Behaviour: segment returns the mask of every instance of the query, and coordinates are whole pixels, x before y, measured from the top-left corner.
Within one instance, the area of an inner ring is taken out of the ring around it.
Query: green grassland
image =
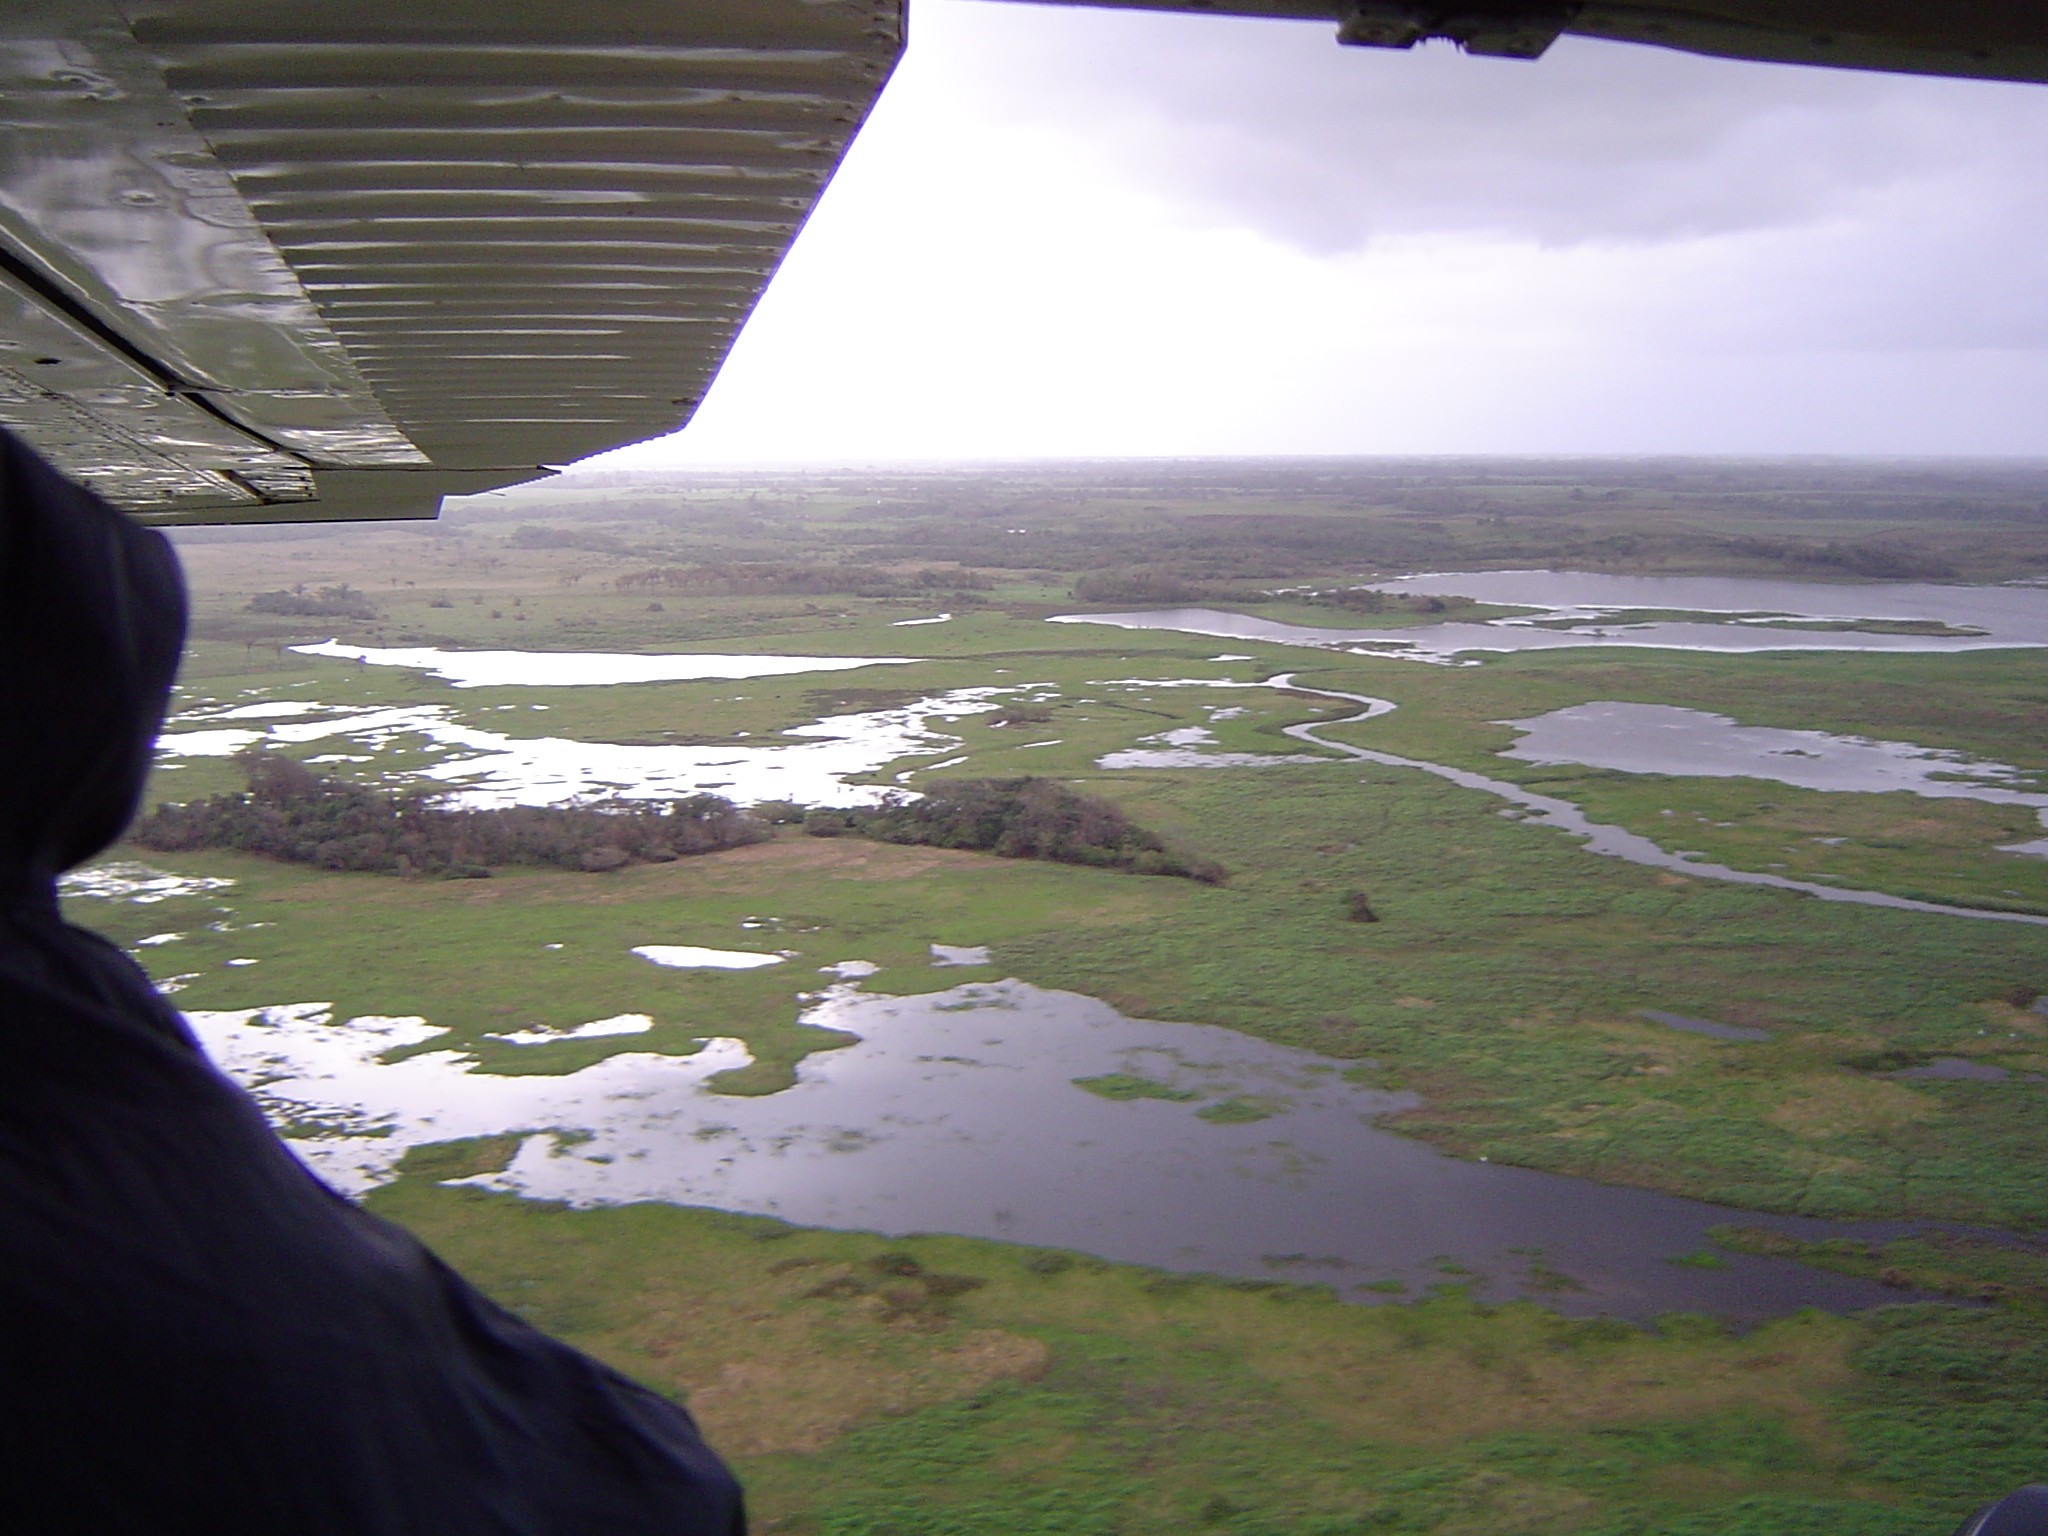
[[[944,721],[960,776],[1043,774],[1075,782],[1231,872],[1223,887],[783,831],[759,846],[603,874],[520,873],[462,882],[331,874],[223,854],[147,855],[149,864],[237,883],[153,904],[79,898],[70,912],[136,951],[191,1009],[325,1001],[336,1015],[423,1014],[486,1072],[571,1072],[621,1050],[690,1054],[709,1035],[743,1039],[754,1061],[711,1087],[765,1094],[842,1036],[797,1022],[821,966],[874,961],[869,991],[910,994],[1005,975],[1103,998],[1131,1015],[1221,1025],[1356,1062],[1355,1078],[1423,1097],[1394,1127],[1451,1151],[1775,1212],[1940,1218],[2032,1230],[2048,1222],[2047,1019],[2024,1004],[2048,984],[2048,928],[1819,902],[1605,860],[1431,775],[1345,760],[1244,769],[1101,771],[1097,757],[1196,724],[1225,752],[1312,753],[1281,730],[1352,706],[1254,685],[1279,673],[1399,705],[1339,739],[1523,782],[1661,842],[1739,866],[1948,901],[2048,911],[2048,862],[1994,851],[2039,830],[2026,810],[1901,795],[1821,794],[1755,780],[1636,777],[1506,760],[1510,720],[1598,699],[1680,704],[1740,721],[1913,741],[2048,773],[2048,663],[2039,654],[1714,656],[1645,651],[1523,653],[1456,668],[1045,621],[1088,570],[1162,570],[1197,596],[1467,563],[1812,576],[2019,576],[2048,568],[2038,472],[1713,471],[1701,466],[1534,465],[1488,474],[1422,465],[1357,476],[1101,475],[826,477],[558,487],[414,528],[223,531],[182,538],[199,603],[179,708],[276,701],[425,706],[507,737],[761,746],[824,716],[889,708],[957,688],[1030,688],[1031,719]],[[526,1315],[688,1400],[747,1475],[765,1529],[830,1536],[1217,1531],[1233,1536],[1520,1531],[1612,1536],[1892,1536],[1947,1530],[1977,1498],[2042,1473],[2048,1440],[2036,1389],[2047,1340],[2034,1253],[1804,1248],[1787,1256],[1972,1296],[1998,1282],[1993,1306],[1786,1318],[1738,1339],[1697,1318],[1641,1330],[1437,1293],[1393,1306],[1348,1306],[1313,1288],[1203,1281],[961,1238],[877,1239],[656,1205],[578,1212],[436,1184],[510,1155],[502,1143],[420,1149],[372,1200]],[[458,689],[415,672],[293,655],[285,646],[337,637],[350,644],[905,657],[912,664],[732,682]],[[804,592],[667,591],[619,579],[692,560],[804,565]],[[251,613],[255,594],[345,583],[370,597],[373,619]],[[749,972],[660,970],[628,952],[650,942],[790,953]],[[513,1047],[488,1035],[646,1012],[652,1033]],[[235,789],[231,760],[193,757],[153,778],[156,799]],[[1897,1079],[1891,1065],[1941,1054],[2011,1068],[2007,1082]],[[1343,628],[1405,622],[1284,598],[1225,605]],[[1718,1042],[1649,1023],[1644,1008],[1771,1030],[1767,1042]],[[432,755],[403,738],[343,775],[418,768]],[[895,596],[823,590],[841,565],[903,582]],[[933,968],[929,944],[991,946],[989,969]],[[1078,1085],[1109,1098],[1148,1098],[1159,1085],[1116,1076]],[[887,765],[914,788],[938,754]],[[1350,893],[1366,892],[1379,922],[1347,921]],[[360,750],[336,738],[291,748],[299,757]]]
[[[1024,933],[1077,932],[1094,923],[1158,921],[1186,903],[1170,882],[1093,873],[936,850],[789,835],[772,844],[595,876],[570,873],[507,873],[486,881],[412,881],[377,875],[333,875],[234,854],[147,855],[152,866],[236,881],[234,888],[142,906],[120,901],[78,900],[81,917],[122,943],[170,931],[185,937],[141,951],[158,977],[191,977],[176,995],[183,1008],[242,1009],[286,1002],[327,1002],[337,1015],[421,1015],[450,1032],[431,1045],[472,1050],[487,1071],[570,1072],[624,1049],[691,1054],[708,1035],[744,1039],[756,1061],[716,1082],[722,1092],[767,1092],[789,1085],[791,1066],[810,1051],[844,1044],[844,1035],[797,1024],[800,992],[821,988],[818,968],[855,958],[883,967],[872,984],[905,995],[992,975],[987,969],[932,967],[928,944],[1004,944]],[[663,969],[629,953],[640,944],[681,944],[792,955],[787,964],[741,971]],[[647,1013],[657,1024],[653,1034],[513,1046],[489,1037],[513,1029],[560,1029],[623,1012]]]
[[[1302,682],[1375,693],[1401,705],[1395,713],[1336,733],[1338,739],[1486,773],[1574,802],[1594,818],[1730,865],[1937,900],[2048,912],[2048,860],[1998,851],[1998,844],[2040,837],[2040,820],[2027,808],[1912,795],[1819,792],[1759,779],[1675,779],[1564,765],[1537,765],[1498,755],[1517,738],[1508,721],[1596,700],[1680,705],[1724,715],[1746,725],[1818,730],[1914,743],[2001,762],[2048,781],[2048,652],[2011,651],[1926,655],[1776,653],[1747,657],[1644,651],[1568,651],[1504,656],[1476,668],[1441,669],[1383,662],[1362,669],[1303,668]]]
[[[1392,714],[1339,733],[1342,740],[1487,773],[1573,802],[1596,818],[1734,866],[1942,901],[2048,912],[2048,860],[2002,852],[1998,845],[2041,836],[2037,817],[2026,808],[1911,795],[1826,793],[1754,779],[1673,779],[1502,758],[1516,733],[1502,722],[1595,700],[1676,704],[1723,713],[1743,724],[1793,726],[1901,740],[1998,760],[2039,776],[2048,771],[2048,658],[2029,651],[1935,656],[1835,655],[1708,656],[1645,651],[1522,654],[1456,669],[1231,641],[1251,662],[1213,663],[1220,641],[983,615],[939,627],[858,631],[817,653],[918,657],[917,664],[775,678],[595,689],[550,687],[462,689],[401,669],[290,656],[287,664],[250,667],[238,646],[197,641],[179,704],[187,709],[264,697],[308,697],[335,704],[438,704],[466,723],[521,739],[546,735],[647,745],[778,741],[783,730],[830,715],[884,709],[955,689],[1043,685],[1044,726],[1020,728],[969,717],[954,727],[972,761],[958,773],[1088,775],[1096,758],[1147,735],[1205,720],[1205,705],[1246,711],[1212,726],[1223,751],[1304,752],[1279,727],[1346,712],[1330,702],[1247,690],[1102,688],[1101,682],[1137,678],[1251,681],[1291,671],[1306,685],[1384,696],[1401,706]],[[238,771],[226,761],[194,759],[159,776],[151,798],[197,798],[235,788]],[[426,759],[401,745],[379,761],[378,769],[418,767]],[[781,635],[767,651],[803,654],[812,633]]]
[[[739,1086],[772,1091],[802,1054],[836,1038],[794,1023],[805,975],[851,957],[883,964],[879,990],[923,990],[972,977],[928,966],[927,944],[989,944],[1003,973],[1104,998],[1133,1016],[1218,1024],[1345,1058],[1374,1058],[1385,1083],[1427,1095],[1402,1127],[1460,1152],[1769,1209],[1833,1215],[1922,1215],[2026,1225],[2048,1221],[2048,1125],[2034,1084],[1898,1080],[1856,1064],[1897,1052],[1968,1057],[2024,1073],[2048,1069],[2048,1018],[2011,1004],[2016,989],[2040,985],[2048,943],[2035,927],[1857,907],[1686,878],[1587,856],[1566,838],[1495,816],[1483,798],[1401,769],[1306,766],[1098,777],[1139,821],[1222,860],[1233,876],[1224,888],[786,832],[769,844],[604,875],[518,874],[462,883],[318,874],[221,854],[152,858],[165,867],[238,879],[235,890],[145,908],[88,901],[89,920],[125,941],[168,930],[189,936],[143,952],[160,975],[191,975],[179,1002],[220,1009],[319,999],[349,1013],[424,1014],[491,1065],[565,1071],[644,1038],[512,1048],[482,1038],[510,1027],[565,1027],[612,1012],[649,1012],[671,1050],[712,1033],[745,1039],[757,1058]],[[737,973],[663,972],[627,952],[649,942],[797,951],[790,965]],[[1726,1043],[1677,1034],[1638,1017],[1646,1007],[1772,1029],[1769,1043]],[[1369,890],[1379,923],[1347,922],[1344,896]],[[233,909],[227,934],[199,922],[217,905]]]
[[[1804,1313],[1736,1337],[1705,1319],[1673,1315],[1651,1329],[1563,1319],[1532,1304],[1477,1306],[1450,1280],[1405,1306],[1352,1307],[1318,1287],[1172,1276],[1068,1254],[947,1237],[897,1239],[793,1229],[770,1221],[651,1204],[580,1212],[431,1182],[492,1164],[504,1151],[484,1144],[415,1152],[405,1176],[370,1199],[535,1322],[686,1401],[746,1480],[759,1529],[816,1536],[1126,1536],[1212,1530],[1244,1536],[1531,1533],[1644,1536],[1939,1536],[1987,1494],[2036,1476],[2048,1446],[2039,1375],[2048,1359],[2048,1315],[2012,1300],[1982,1311],[1906,1305],[1847,1319]]]
[[[883,990],[941,985],[923,959],[927,942],[991,943],[1005,972],[1102,997],[1133,1014],[1216,1024],[1380,1065],[1384,1081],[1426,1094],[1403,1128],[1461,1152],[1782,1211],[1934,1215],[2025,1225],[2048,1216],[2038,1091],[2019,1078],[2048,1065],[2048,1024],[2012,1000],[2048,986],[2048,935],[2036,928],[1828,904],[1594,859],[1561,834],[1501,819],[1496,802],[1417,773],[1342,762],[1238,770],[1101,772],[1095,758],[1181,726],[1207,724],[1220,750],[1303,753],[1280,729],[1350,707],[1268,688],[1167,686],[1299,674],[1304,684],[1383,696],[1400,707],[1342,738],[1531,785],[1661,842],[1744,867],[1962,903],[2048,910],[2048,861],[1995,851],[2037,830],[2027,810],[1901,795],[1826,794],[1746,779],[1676,779],[1540,766],[1500,757],[1514,718],[1597,699],[1686,704],[1757,723],[1893,737],[2048,771],[2048,662],[2035,652],[1725,656],[1649,650],[1523,653],[1457,669],[1169,634],[1042,623],[1060,603],[980,603],[945,624],[896,627],[949,600],[664,596],[659,614],[605,575],[694,548],[786,559],[797,536],[821,540],[814,557],[873,556],[892,531],[930,529],[920,503],[819,495],[748,518],[686,504],[660,521],[614,509],[564,524],[588,548],[538,544],[524,520],[202,542],[186,552],[202,597],[184,705],[260,698],[433,705],[501,734],[625,742],[777,742],[791,726],[963,688],[1032,686],[1030,722],[974,714],[946,724],[961,775],[1041,773],[1075,780],[1233,871],[1224,890],[1160,890],[1110,874],[784,838],[763,848],[611,876],[520,876],[454,887],[237,867],[241,920],[276,924],[233,939],[259,966],[224,971],[207,935],[149,953],[164,974],[195,974],[181,1000],[214,1008],[319,998],[347,1012],[425,1013],[496,1069],[565,1070],[626,1046],[598,1039],[519,1049],[481,1039],[510,1025],[568,1026],[602,1012],[651,1012],[660,1049],[715,1033],[744,1038],[757,1059],[736,1085],[771,1090],[824,1034],[796,1025],[796,970],[854,957],[884,963]],[[405,670],[278,654],[284,638],[620,649],[728,647],[737,626],[764,652],[916,657],[914,664],[736,682],[462,689]],[[790,966],[736,974],[662,975],[625,953],[636,942],[736,943],[744,916],[776,916],[811,933],[774,942],[803,952]],[[380,621],[288,621],[243,610],[285,572],[314,588],[353,576],[387,611]],[[2015,1070],[2008,1083],[1900,1081],[1855,1064],[1898,1052],[1968,1056]],[[1744,1046],[1683,1036],[1639,1018],[1646,1007],[1771,1029],[1772,1041]],[[1072,550],[1117,553],[1107,512],[1063,505],[1044,511]],[[177,799],[231,788],[237,769],[224,759],[189,759],[151,787]],[[989,565],[973,572],[1054,597],[1073,573]],[[1367,892],[1380,923],[1344,922],[1349,892]],[[299,623],[267,647],[229,630]],[[401,741],[367,771],[424,762]]]

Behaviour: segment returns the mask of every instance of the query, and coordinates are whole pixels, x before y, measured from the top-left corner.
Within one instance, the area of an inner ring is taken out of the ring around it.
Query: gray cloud
[[[949,48],[973,60],[973,87],[986,110],[1086,135],[1095,153],[1192,223],[1249,228],[1317,255],[1358,249],[1381,237],[1453,233],[1529,240],[1548,245],[1663,242],[1846,223],[1911,224],[1916,203],[2002,234],[2048,225],[2048,89],[1740,64],[1612,44],[1566,39],[1537,65],[1462,57],[1445,46],[1395,54],[1339,48],[1324,26],[979,3],[920,10],[920,23],[970,30]]]
[[[958,0],[913,0],[911,59],[736,351],[691,439],[704,458],[1372,451],[2042,453],[2048,444],[2048,90],[1752,66],[1587,43],[1562,45],[1539,65],[1338,49],[1326,28]]]

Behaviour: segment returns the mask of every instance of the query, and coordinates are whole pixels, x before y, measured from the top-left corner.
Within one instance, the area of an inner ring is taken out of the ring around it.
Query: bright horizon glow
[[[686,432],[584,461],[593,468],[1413,454],[2034,456],[2048,448],[2048,302],[2031,264],[2048,219],[2048,92],[2038,88],[1759,66],[1569,39],[1540,64],[1337,48],[1326,26],[945,0],[914,0],[910,53]]]

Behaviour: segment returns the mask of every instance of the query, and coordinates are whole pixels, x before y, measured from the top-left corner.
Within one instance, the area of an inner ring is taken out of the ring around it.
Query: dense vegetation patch
[[[655,566],[627,572],[614,577],[613,586],[621,592],[650,589],[719,596],[812,596],[845,595],[879,598],[986,591],[994,584],[988,576],[965,567],[901,570],[860,563],[714,561],[690,565]]]
[[[298,617],[346,618],[372,620],[379,616],[377,608],[368,595],[343,581],[309,591],[303,583],[291,589],[260,592],[251,597],[247,605],[248,611],[254,613]]]
[[[247,755],[248,791],[182,804],[164,804],[136,824],[129,837],[141,847],[166,852],[224,848],[327,869],[406,875],[483,876],[502,866],[538,866],[604,872],[636,861],[660,862],[760,841],[769,835],[765,826],[720,797],[705,794],[671,802],[612,801],[569,807],[447,808],[430,795],[386,792],[325,778],[282,754]]]
[[[1187,877],[1207,884],[1222,884],[1227,874],[1218,862],[1173,848],[1157,835],[1135,825],[1112,803],[1042,777],[963,779],[939,782],[918,798],[894,797],[878,807],[843,810],[815,809],[805,817],[805,830],[815,836],[857,835],[887,842],[989,852],[1000,856],[1114,868],[1140,874]]]
[[[1085,572],[1073,582],[1072,594],[1077,601],[1101,604],[1170,605],[1201,603],[1245,604],[1266,601],[1270,594],[1261,588],[1238,582],[1212,579],[1199,572],[1171,566],[1116,567]]]

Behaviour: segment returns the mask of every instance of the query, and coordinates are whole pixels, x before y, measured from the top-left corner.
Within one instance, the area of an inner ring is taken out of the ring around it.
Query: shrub
[[[881,841],[987,852],[1002,856],[1114,868],[1141,874],[1185,877],[1209,884],[1222,884],[1227,874],[1218,862],[1175,849],[1154,834],[1135,825],[1112,804],[1042,777],[945,780],[918,798],[896,796],[873,808],[809,812],[804,830],[815,836],[857,835]]]

